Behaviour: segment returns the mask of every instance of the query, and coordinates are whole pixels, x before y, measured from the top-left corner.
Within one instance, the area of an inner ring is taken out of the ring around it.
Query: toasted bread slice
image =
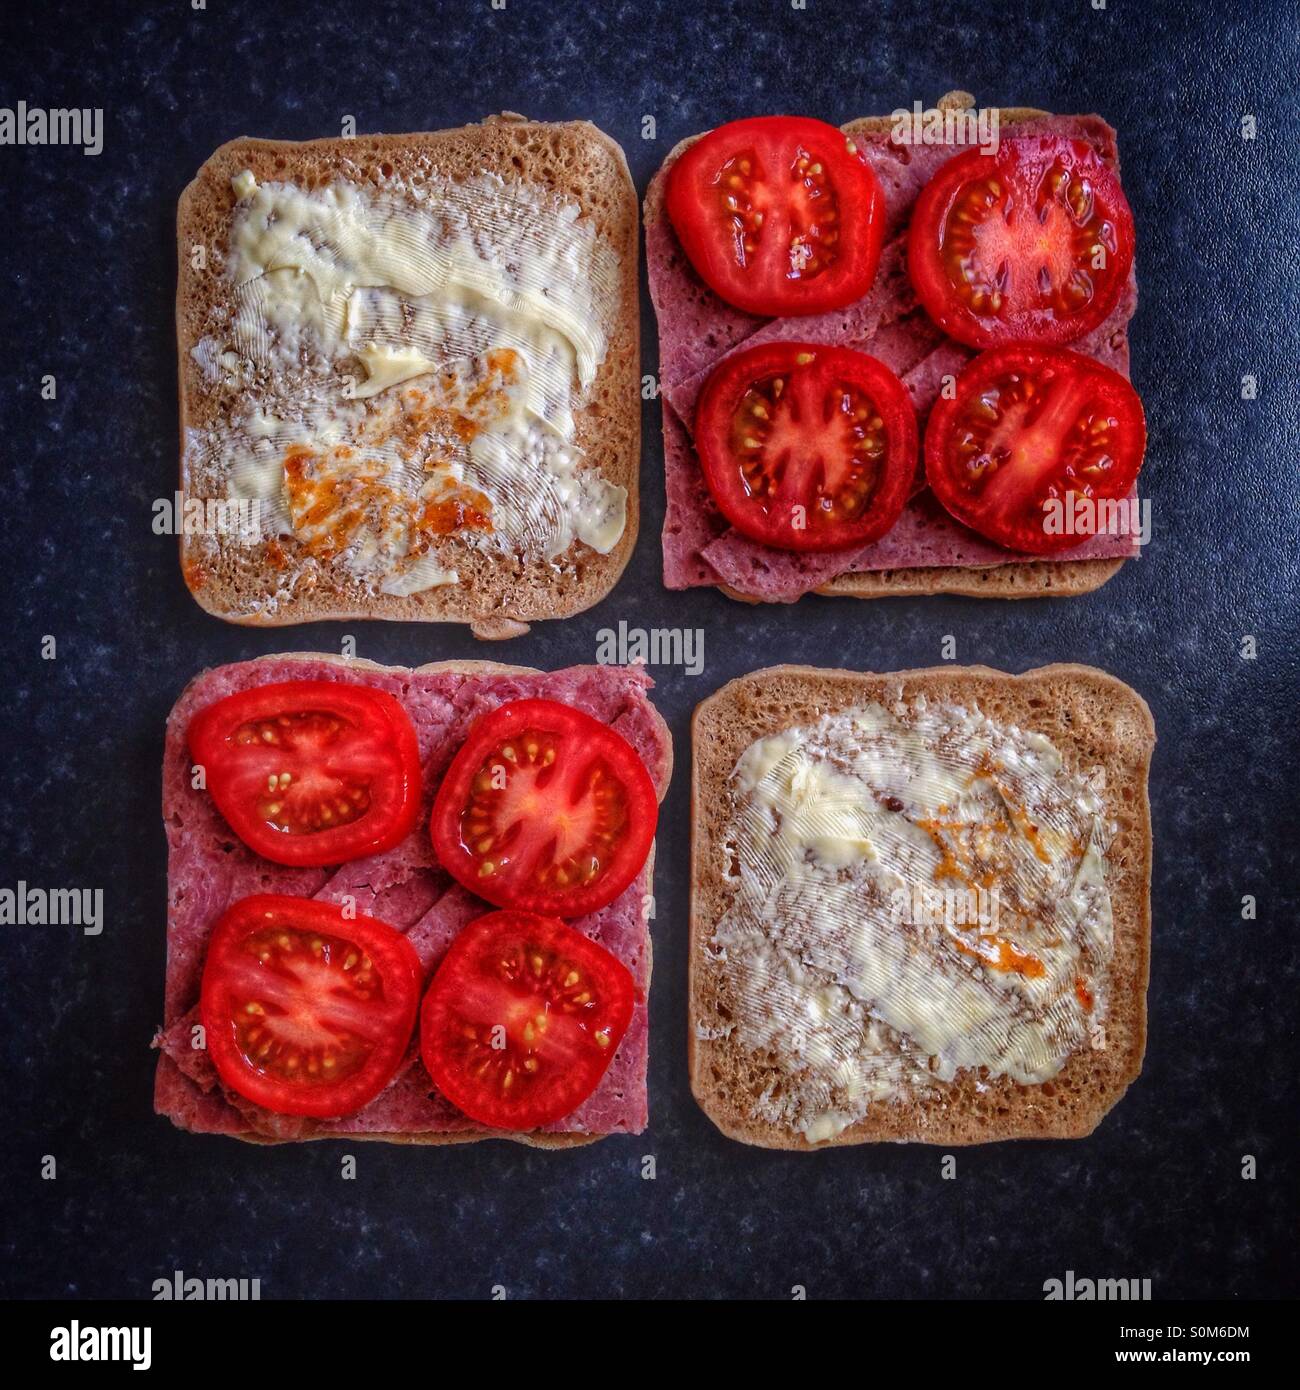
[[[525,1132],[499,1131],[419,1132],[364,1132],[321,1129],[297,1139],[282,1139],[251,1131],[228,1136],[251,1144],[272,1144],[306,1142],[328,1139],[346,1139],[350,1142],[372,1141],[408,1145],[432,1145],[459,1144],[499,1139],[544,1149],[555,1149],[584,1146],[608,1136],[599,1132]],[[482,660],[433,662],[414,668],[414,675],[453,672],[468,676],[541,675],[538,668]],[[408,668],[384,665],[362,658],[350,658],[322,652],[283,652],[258,658],[268,662],[324,662],[348,669],[387,674],[408,674]],[[647,701],[647,707],[662,732],[664,762],[659,768],[649,768],[662,800],[672,775],[672,739],[663,718]],[[655,848],[653,844],[641,877],[648,893],[653,882]],[[647,989],[653,966],[653,943],[647,929],[644,944]],[[160,1066],[170,1063],[165,1054],[160,1060]]]
[[[691,1085],[697,1101],[725,1135],[756,1146],[800,1150],[876,1141],[906,1141],[958,1145],[1013,1138],[1068,1138],[1089,1135],[1140,1072],[1145,1045],[1150,926],[1151,831],[1146,782],[1156,734],[1148,706],[1135,691],[1101,670],[1062,663],[1011,676],[985,667],[942,667],[878,675],[789,665],[770,668],[734,680],[696,707],[692,735],[692,894],[690,939],[689,1050]],[[755,1117],[755,1101],[781,1077],[773,1062],[738,1045],[732,1027],[735,1010],[725,964],[705,947],[737,895],[734,850],[726,841],[735,801],[731,781],[738,759],[754,741],[793,727],[816,723],[824,714],[877,702],[887,706],[917,698],[978,709],[992,720],[1048,737],[1072,774],[1104,769],[1104,811],[1118,827],[1105,857],[1114,930],[1104,1047],[1075,1049],[1048,1084],[1027,1086],[968,1067],[934,1094],[872,1102],[864,1117],[822,1143],[812,1144],[797,1130]]]
[[[594,474],[627,492],[624,531],[606,554],[577,539],[551,561],[543,553],[457,546],[453,559],[459,581],[408,594],[384,593],[327,556],[308,555],[296,538],[280,534],[251,545],[205,534],[180,538],[184,579],[202,607],[231,622],[272,626],[325,619],[378,619],[467,622],[482,638],[520,635],[530,620],[563,617],[584,610],[610,592],[631,555],[637,534],[640,427],[636,195],[622,149],[588,122],[538,123],[508,114],[475,125],[441,132],[288,142],[241,138],[224,145],[209,158],[179,199],[177,224],[179,276],[176,307],[182,449],[181,488],[187,499],[219,497],[219,484],[185,447],[191,432],[223,428],[240,404],[243,385],[213,369],[212,355],[228,340],[237,306],[230,280],[223,275],[237,202],[231,180],[249,170],[258,184],[277,183],[313,190],[338,182],[410,197],[433,177],[456,183],[488,175],[575,207],[617,266],[604,352],[592,385],[577,398],[572,444],[581,475]],[[205,366],[194,350],[205,341],[212,348]]]
[[[953,566],[925,566],[841,574],[811,591],[819,594],[866,599],[881,597],[943,594],[993,598],[1072,597],[1092,592],[1113,577],[1126,561],[1122,558],[1067,560],[1042,559],[985,567]],[[666,171],[701,135],[694,135],[679,142],[668,155],[646,193],[643,211],[647,227],[665,217]],[[840,127],[850,135],[889,131],[893,124],[893,116],[859,117]],[[999,130],[1051,114],[1035,108],[999,108]],[[945,94],[937,104],[938,109],[964,109],[975,105],[970,93],[956,91]],[[716,586],[731,599],[752,604],[766,601],[722,582]]]

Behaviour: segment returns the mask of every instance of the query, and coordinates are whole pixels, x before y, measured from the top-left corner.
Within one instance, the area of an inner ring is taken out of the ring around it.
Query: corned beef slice
[[[220,667],[199,675],[182,694],[168,720],[163,771],[163,813],[169,848],[168,955],[164,1025],[155,1042],[161,1051],[155,1085],[155,1110],[191,1132],[253,1135],[277,1139],[309,1138],[321,1131],[364,1134],[487,1133],[435,1092],[415,1046],[387,1090],[356,1115],[324,1122],[275,1115],[223,1089],[205,1051],[192,1047],[202,969],[210,931],[230,903],[253,892],[280,892],[337,901],[350,894],[360,909],[407,933],[429,977],[452,940],[469,921],[492,908],[456,884],[436,863],[426,828],[433,791],[476,717],[512,699],[538,695],[571,704],[617,729],[640,753],[662,795],[672,762],[667,736],[644,694],[651,683],[643,671],[612,667],[583,667],[533,675],[469,675],[448,671],[404,675],[315,661],[275,658]],[[426,804],[411,836],[392,852],[329,869],[287,869],[258,858],[233,835],[205,792],[192,789],[185,731],[197,710],[235,691],[280,680],[354,680],[387,690],[400,700],[416,726],[424,767]],[[649,934],[641,907],[650,887],[647,871],[607,908],[572,923],[628,965],[642,993],[631,1025],[597,1091],[573,1114],[546,1128],[555,1133],[638,1133],[646,1126],[647,992],[650,970]]]
[[[661,389],[663,394],[666,513],[662,540],[665,585],[675,589],[723,584],[762,601],[791,602],[844,573],[936,566],[986,567],[1035,559],[994,547],[947,515],[925,489],[923,469],[918,467],[916,494],[889,535],[857,551],[802,555],[757,543],[735,531],[720,514],[703,481],[690,430],[700,389],[717,363],[738,350],[764,342],[794,339],[847,346],[876,356],[900,376],[916,404],[921,432],[946,375],[958,373],[975,352],[945,336],[918,306],[906,273],[905,237],[912,206],[927,181],[957,149],[949,146],[894,146],[887,132],[854,133],[876,173],[886,200],[886,240],[876,281],[864,299],[833,313],[775,320],[756,319],[727,305],[702,282],[683,253],[663,209],[662,186],[667,170],[657,172],[646,200],[659,214],[645,226],[650,289],[659,324]],[[1132,274],[1114,312],[1092,335],[1070,346],[1129,376],[1126,326],[1136,308],[1136,280]],[[1119,165],[1113,129],[1098,117],[1038,117],[1007,128],[1016,135],[1055,134],[1089,140],[1109,163]],[[1130,537],[1098,536],[1052,559],[1095,559],[1138,554],[1137,543]]]

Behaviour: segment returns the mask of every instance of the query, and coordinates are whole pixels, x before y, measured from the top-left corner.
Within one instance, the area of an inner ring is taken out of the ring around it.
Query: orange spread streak
[[[986,865],[981,871],[972,850],[963,840],[960,832],[979,829],[1005,835],[1011,827],[1001,819],[976,826],[963,822],[934,818],[918,820],[915,824],[929,835],[940,854],[940,862],[934,872],[935,882],[952,879],[969,888],[994,889],[999,877],[995,868]],[[1041,959],[1018,949],[1011,941],[996,937],[982,937],[978,946],[972,945],[954,933],[952,939],[957,948],[995,970],[1016,972],[1028,978],[1042,978],[1047,972]],[[941,815],[949,809],[946,805],[939,808]],[[977,775],[992,775],[981,771]],[[955,831],[950,837],[943,834]]]
[[[495,349],[484,355],[482,376],[470,386],[452,370],[374,399],[348,441],[324,450],[301,444],[288,447],[282,460],[293,531],[308,555],[329,559],[345,549],[361,528],[369,526],[379,532],[404,531],[408,537],[408,554],[424,553],[435,539],[466,530],[492,531],[491,502],[482,492],[454,480],[438,447],[467,445],[485,428],[511,411],[509,388],[520,379],[521,356],[512,349]],[[359,449],[378,447],[390,443],[403,459],[420,462],[425,472],[441,482],[433,498],[412,497],[383,482],[381,467],[359,458]],[[284,551],[274,541],[267,547],[268,559],[277,569],[285,563]]]
[[[328,558],[343,549],[357,530],[372,516],[383,515],[387,509],[403,500],[393,490],[362,475],[349,478],[313,477],[308,472],[309,464],[317,455],[311,450],[298,445],[286,451],[283,463],[291,517],[296,533],[309,528],[317,533],[301,539],[308,554]]]
[[[1083,978],[1076,976],[1075,987],[1076,995],[1085,1011],[1091,1012],[1094,1004],[1094,997]]]
[[[1038,828],[1030,819],[1026,808],[1015,801],[990,770],[984,774],[992,783],[1008,807],[1014,824],[1030,845],[1040,862],[1051,863],[1051,857],[1042,844]]]
[[[519,381],[520,355],[512,349],[494,349],[483,356],[486,369],[483,377],[467,390],[454,372],[445,372],[428,386],[413,385],[391,395],[397,410],[390,408],[380,395],[370,407],[360,429],[361,441],[376,444],[391,441],[405,459],[419,452],[429,434],[453,435],[464,444],[471,442],[487,424],[509,413],[511,402],[507,388]]]
[[[976,827],[965,822],[936,819],[923,819],[916,822],[917,826],[928,834],[940,854],[940,863],[934,871],[934,880],[953,879],[969,887],[992,888],[997,880],[997,873],[991,868],[975,877],[976,866],[973,854],[962,842],[958,835],[954,835],[951,843],[942,835],[944,831],[960,832],[969,829],[983,829],[1003,835],[1009,828],[1004,820],[995,821]]]
[[[293,526],[307,554],[326,559],[343,550],[358,530],[369,523],[382,531],[399,524],[411,533],[410,551],[417,554],[427,549],[431,539],[465,529],[491,530],[490,502],[481,492],[448,479],[443,494],[434,502],[409,497],[363,473],[341,477],[333,476],[313,477],[308,470],[314,453],[297,445],[286,452],[283,464]]]
[[[421,536],[444,535],[464,529],[493,530],[488,512],[490,504],[485,496],[471,488],[455,485],[455,496],[445,496],[435,501],[426,503],[422,512],[412,525]]]
[[[1016,972],[1028,978],[1042,978],[1046,973],[1046,967],[1037,957],[1020,951],[1012,942],[1002,938],[987,938],[985,944],[995,950],[993,955],[968,944],[958,937],[953,937],[954,942],[958,949],[981,960],[985,964],[998,971]]]

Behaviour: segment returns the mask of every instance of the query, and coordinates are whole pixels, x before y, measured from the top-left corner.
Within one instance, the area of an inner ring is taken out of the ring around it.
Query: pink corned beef
[[[844,573],[934,566],[987,567],[1035,559],[993,546],[948,516],[925,487],[919,460],[915,494],[890,534],[857,551],[805,555],[754,542],[729,526],[707,490],[690,434],[699,393],[717,363],[734,352],[768,341],[799,340],[851,347],[877,357],[900,376],[916,404],[921,435],[946,375],[957,375],[975,352],[945,336],[918,306],[906,273],[906,230],[916,196],[957,147],[893,145],[887,131],[855,136],[880,183],[886,202],[886,241],[875,283],[863,300],[830,313],[765,321],[740,312],[717,297],[699,278],[682,251],[658,197],[667,167],[657,172],[646,202],[659,205],[660,215],[646,222],[646,250],[650,288],[659,323],[661,391],[663,398],[666,510],[662,540],[665,585],[674,589],[724,584],[746,595],[771,602],[791,602]],[[1127,325],[1136,308],[1136,279],[1132,274],[1114,311],[1096,331],[1071,347],[1129,376]],[[1105,160],[1119,167],[1114,130],[1097,116],[1037,118],[1014,126],[1014,135],[1052,134],[1089,140]],[[1130,557],[1139,553],[1135,539],[1122,536],[1096,536],[1053,560]]]
[[[898,306],[903,302],[915,308],[915,299],[908,280],[902,242],[895,240],[884,249],[875,283],[863,299],[842,309],[816,315],[768,320],[738,343],[714,356],[698,370],[684,379],[664,384],[664,394],[683,419],[692,419],[699,393],[717,363],[741,351],[766,343],[795,340],[828,345],[842,345],[868,350],[878,329],[898,316]]]
[[[651,680],[639,669],[589,666],[532,675],[467,675],[454,672],[397,673],[312,660],[273,658],[205,671],[186,688],[168,718],[163,771],[163,813],[169,848],[168,954],[164,1024],[154,1043],[161,1051],[155,1085],[155,1109],[184,1130],[285,1140],[310,1138],[321,1132],[368,1134],[491,1133],[463,1115],[433,1088],[413,1040],[405,1062],[384,1092],[355,1115],[323,1122],[273,1114],[222,1088],[205,1050],[193,1047],[199,989],[208,936],[227,906],[252,892],[278,892],[337,901],[350,894],[359,909],[407,933],[429,978],[453,939],[467,923],[493,908],[453,882],[435,861],[427,829],[432,794],[476,717],[512,699],[539,696],[569,703],[618,730],[641,754],[662,797],[671,771],[671,744],[666,728],[645,696]],[[191,788],[186,731],[194,713],[221,697],[258,684],[303,679],[347,680],[384,688],[401,701],[416,727],[424,767],[426,803],[411,837],[386,854],[328,869],[289,869],[258,858],[232,833],[205,792]],[[650,941],[643,905],[650,888],[648,868],[613,904],[572,924],[617,956],[633,972],[640,994],[633,1021],[597,1090],[576,1112],[546,1128],[555,1133],[640,1133],[648,1120],[646,1085]]]

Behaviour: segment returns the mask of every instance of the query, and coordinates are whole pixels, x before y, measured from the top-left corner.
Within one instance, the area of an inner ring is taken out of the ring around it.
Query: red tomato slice
[[[1025,344],[990,350],[973,359],[958,379],[955,399],[937,401],[928,422],[925,444],[926,479],[941,503],[954,517],[987,538],[1016,551],[1046,554],[1076,546],[1087,538],[1079,534],[1054,534],[1047,528],[1046,505],[1054,499],[1064,504],[1071,493],[1094,502],[1128,497],[1140,470],[1145,446],[1145,417],[1138,394],[1120,374],[1090,358],[1065,349]]]
[[[236,902],[220,920],[210,940],[202,983],[200,1009],[209,1055],[223,1083],[247,1099],[278,1113],[331,1119],[358,1111],[388,1085],[405,1054],[417,1014],[422,972],[417,954],[407,938],[386,923],[363,915],[346,918],[338,904],[267,893]]]
[[[569,706],[543,698],[513,701],[478,719],[451,765],[436,796],[431,822],[434,849],[443,866],[465,887],[495,905],[568,917],[582,916],[609,903],[631,883],[646,861],[657,824],[657,794],[638,753],[611,728]]]
[[[775,342],[742,351],[722,361],[705,384],[696,411],[695,441],[707,485],[722,512],[738,531],[765,544],[798,551],[824,551],[862,545],[886,533],[898,520],[914,478],[918,444],[916,414],[908,393],[897,377],[878,360],[850,349],[806,343]]]
[[[690,261],[707,284],[728,302],[751,313],[769,316],[819,313],[852,303],[867,294],[877,270],[883,236],[884,200],[874,175],[845,133],[816,119],[780,116],[751,118],[722,125],[697,141],[678,158],[669,173],[666,197],[667,213]]]
[[[187,737],[195,762],[205,767],[207,786],[219,810],[241,840],[264,858],[290,866],[332,865],[391,849],[411,831],[417,818],[422,784],[418,745],[413,725],[400,703],[391,694],[366,686],[332,681],[294,681],[254,687],[222,699],[193,717]]]
[[[1115,174],[1086,141],[1046,136],[1003,139],[995,156],[973,150],[957,155],[939,169],[917,198],[908,238],[909,273],[918,297],[932,319],[952,337],[981,349],[1018,339],[1054,344],[1073,341],[1097,327],[1114,308],[1131,269],[1135,237],[1132,213]]]
[[[421,1016],[421,1049],[426,1068],[439,1090],[470,1118],[497,1129],[529,1130],[569,1115],[595,1090],[631,1020],[636,990],[629,970],[609,952],[559,920],[529,912],[492,912],[467,925],[452,943],[425,996]]]

